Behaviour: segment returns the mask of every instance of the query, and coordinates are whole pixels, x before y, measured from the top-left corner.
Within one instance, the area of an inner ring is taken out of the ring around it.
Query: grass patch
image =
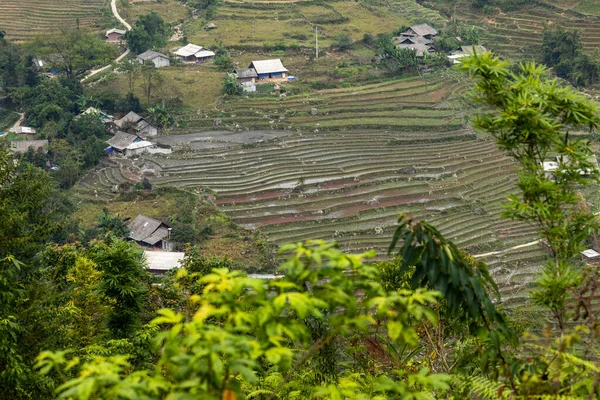
[[[582,13],[587,14],[598,16],[600,16],[600,3],[596,0],[582,0],[575,6],[575,10],[576,10]]]
[[[161,99],[169,99],[178,98],[183,102],[184,106],[196,109],[209,109],[214,107],[218,99],[222,93],[222,81],[225,74],[216,70],[212,64],[204,64],[206,65],[175,66],[158,69],[163,80],[161,87],[154,91],[151,97],[151,103],[153,104]],[[111,80],[100,87],[102,91],[116,92],[122,95],[126,94],[128,90],[127,80],[125,76],[113,76]],[[141,85],[141,79],[138,79],[134,92],[145,105],[146,97],[143,92]]]
[[[190,15],[190,9],[177,0],[154,0],[156,1],[132,2],[124,2],[124,4],[119,6],[119,13],[126,21],[133,25],[140,16],[148,13],[154,11],[161,15],[166,22],[173,23],[177,23],[184,22]]]

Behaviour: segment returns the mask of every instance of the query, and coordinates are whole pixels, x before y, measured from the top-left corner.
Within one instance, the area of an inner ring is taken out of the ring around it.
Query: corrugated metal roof
[[[420,36],[432,35],[434,36],[438,34],[437,30],[427,24],[417,24],[419,25],[414,25],[410,27],[410,29]]]
[[[147,238],[153,234],[163,223],[160,221],[150,217],[140,214],[127,225],[130,230],[129,238],[136,241],[141,241]]]
[[[283,72],[289,72],[283,65],[280,59],[273,59],[271,60],[264,60],[254,61],[250,64],[249,68],[254,68],[258,74],[263,74]]]
[[[138,123],[141,120],[143,120],[143,117],[132,111],[129,112],[129,113],[119,120],[115,120],[115,124],[120,127],[126,122]]]
[[[135,142],[127,146],[127,150],[133,150],[145,147],[149,147],[155,145],[151,142],[147,141],[138,141],[140,142]]]
[[[126,33],[126,32],[127,31],[118,29],[112,28],[114,29],[111,29],[106,32],[106,36],[107,36],[112,33],[117,33],[122,35]]]
[[[125,149],[130,145],[135,142],[138,138],[138,136],[124,132],[118,131],[112,138],[108,140],[108,144],[112,147],[116,149],[121,151]]]
[[[161,53],[149,50],[145,52],[136,57],[145,61],[148,61],[158,57],[161,57],[167,59],[169,58],[165,55]]]
[[[197,58],[201,58],[215,56],[215,53],[209,50],[203,49],[195,54],[195,55]]]
[[[238,69],[233,72],[239,77],[237,78],[257,78],[258,76],[256,70],[253,68],[250,68],[246,69]]]
[[[150,251],[144,251],[147,266],[150,271],[167,271],[171,269],[181,267],[181,263],[185,256],[185,253],[181,252]]]
[[[150,245],[154,245],[163,239],[167,237],[168,237],[169,232],[167,228],[165,227],[160,227],[149,236],[141,240],[145,243],[146,243]]]
[[[411,49],[416,51],[416,56],[421,57],[428,53],[428,49],[426,45],[422,44],[399,44],[397,47],[401,49],[407,49],[405,48]]]
[[[203,49],[203,47],[201,46],[189,43],[185,46],[184,46],[177,50],[174,54],[179,55],[177,56],[188,57],[194,55]]]

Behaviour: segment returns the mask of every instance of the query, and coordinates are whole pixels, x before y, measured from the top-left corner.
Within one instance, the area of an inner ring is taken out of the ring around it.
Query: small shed
[[[163,275],[172,269],[179,268],[182,266],[182,262],[185,257],[185,253],[181,252],[150,251],[144,251],[145,258],[147,267],[150,272],[156,275]]]
[[[219,26],[218,25],[214,23],[211,23],[206,26],[206,29],[210,30],[215,29]]]
[[[249,65],[248,69],[254,69],[258,75],[258,79],[285,78],[288,71],[283,65],[280,59],[274,59],[270,60],[264,60],[254,61]]]
[[[26,153],[31,147],[35,151],[41,150],[45,153],[47,152],[48,140],[24,140],[22,141],[11,141],[11,151],[18,153]]]
[[[258,77],[256,70],[252,68],[247,68],[249,69],[240,69],[234,70],[234,72],[237,76],[237,78],[238,82],[242,83],[249,82],[254,83]]]
[[[171,228],[165,223],[150,217],[140,214],[127,225],[130,230],[129,239],[133,240],[144,246],[149,246],[157,248],[161,248],[168,251],[172,250],[172,243],[168,241],[171,235]]]
[[[432,39],[438,35],[438,32],[434,28],[427,24],[420,24],[411,26],[405,31],[400,34],[403,36],[419,36],[423,37],[427,39]]]
[[[125,30],[117,29],[113,28],[113,29],[108,30],[105,35],[107,39],[107,42],[112,43],[118,43],[120,42],[122,37],[126,32]]]
[[[186,62],[202,63],[208,61],[213,60],[215,56],[215,53],[198,45],[192,44],[191,43],[177,50],[174,54],[182,60]]]
[[[170,65],[169,57],[164,54],[149,50],[137,56],[136,58],[140,64],[145,64],[149,62],[153,63],[157,69],[158,68],[165,67]]]

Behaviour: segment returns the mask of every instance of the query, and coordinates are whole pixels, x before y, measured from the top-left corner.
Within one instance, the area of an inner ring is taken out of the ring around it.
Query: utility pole
[[[318,28],[315,24],[315,34],[316,52],[316,57],[317,59],[319,55],[318,40]]]

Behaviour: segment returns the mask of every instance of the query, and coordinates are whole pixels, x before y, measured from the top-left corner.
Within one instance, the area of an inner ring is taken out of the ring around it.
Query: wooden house
[[[275,78],[285,78],[288,72],[288,71],[283,65],[280,59],[274,59],[270,60],[264,60],[254,61],[250,64],[248,68],[256,71],[257,76],[259,80]]]
[[[174,52],[175,55],[183,61],[186,62],[197,63],[197,64],[209,61],[214,60],[215,53],[201,46],[192,44],[190,43]]]
[[[243,83],[249,82],[251,83],[255,83],[255,82],[258,77],[256,70],[252,68],[247,68],[249,69],[240,69],[234,70],[234,74],[236,74],[238,82]]]
[[[122,40],[122,36],[127,32],[124,30],[116,29],[112,29],[108,30],[105,35],[107,39],[107,42],[112,43],[118,43]]]
[[[434,28],[427,24],[420,24],[418,25],[414,25],[410,27],[405,31],[401,33],[401,36],[423,37],[423,38],[431,40],[438,36],[438,32]]]
[[[136,113],[132,111],[125,116],[119,120],[114,121],[115,125],[120,129],[123,130],[129,125],[133,129],[137,135],[144,137],[154,137],[158,135],[158,129],[151,124],[144,118]]]
[[[173,247],[173,243],[169,241],[171,234],[171,228],[165,223],[150,217],[140,214],[127,225],[130,230],[129,239],[133,240],[143,246],[147,246],[156,248],[160,248],[164,250],[171,251]]]
[[[417,57],[424,57],[429,54],[429,50],[427,45],[423,44],[415,44],[411,43],[409,44],[399,44],[398,43],[397,48],[402,49],[410,49],[415,51]]]
[[[137,56],[136,58],[140,64],[153,63],[156,68],[166,67],[170,65],[170,61],[169,57],[164,54],[149,50]]]

